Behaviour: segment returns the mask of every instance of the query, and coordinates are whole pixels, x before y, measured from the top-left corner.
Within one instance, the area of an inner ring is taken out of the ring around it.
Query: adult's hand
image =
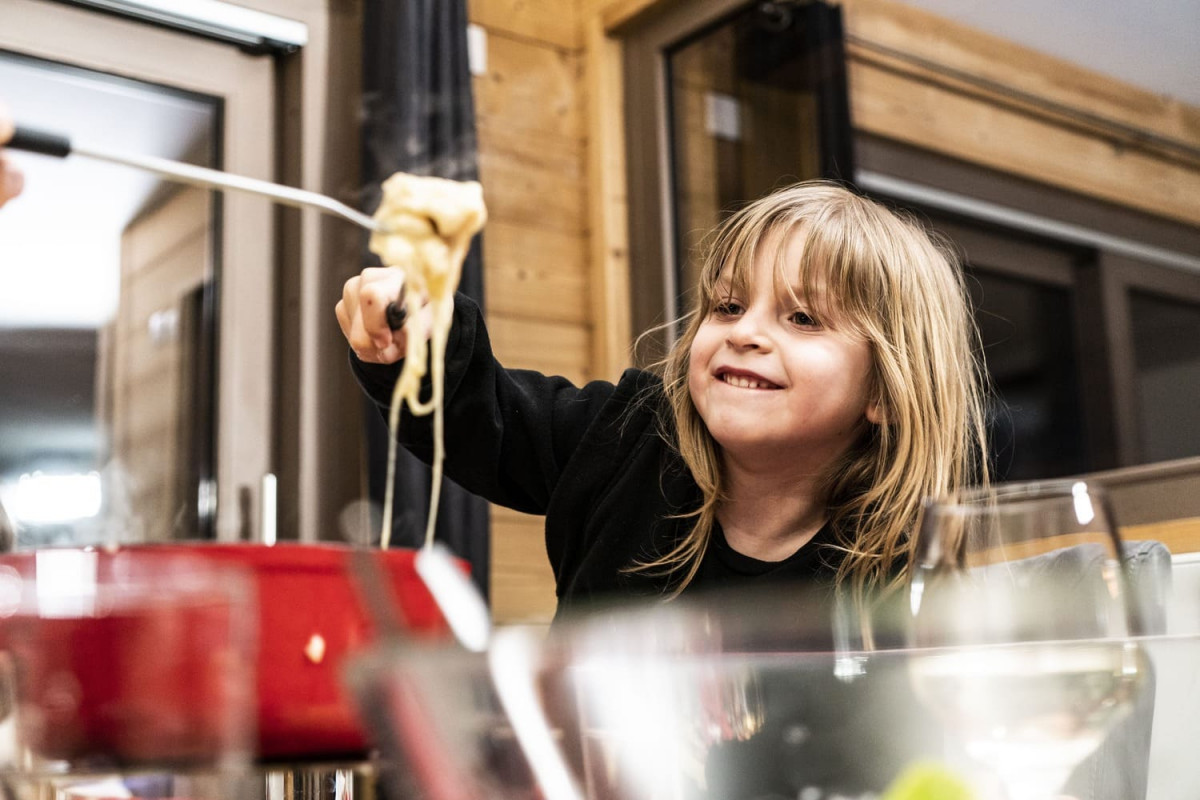
[[[24,176],[0,150],[0,207],[22,192],[24,183]],[[0,147],[9,141],[13,133],[13,123],[6,108],[0,103]]]

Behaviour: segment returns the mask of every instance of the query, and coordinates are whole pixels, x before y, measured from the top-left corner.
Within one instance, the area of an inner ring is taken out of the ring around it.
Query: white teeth
[[[752,389],[762,389],[771,388],[770,384],[740,376],[730,374],[726,373],[721,376],[721,380],[737,388]]]

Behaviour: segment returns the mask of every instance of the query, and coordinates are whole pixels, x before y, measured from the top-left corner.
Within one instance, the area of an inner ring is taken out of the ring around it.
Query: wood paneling
[[[1200,142],[1200,110],[1163,96],[1132,87],[1089,70],[893,0],[843,0],[846,28],[852,35],[883,44],[903,52],[922,56],[938,66],[947,67],[991,82],[1005,89],[1014,90],[1183,141]]]
[[[136,235],[128,237],[124,242],[126,262],[124,269],[128,275],[137,274],[153,266],[160,258],[183,247],[186,241],[201,236],[202,230],[192,225],[166,225],[146,224],[144,219],[140,224],[136,222]],[[211,200],[210,195],[203,191],[184,191],[171,198],[167,205],[174,207],[170,213],[177,213],[181,218],[208,219]],[[164,214],[162,209],[146,216],[151,217]]]
[[[493,315],[489,319],[489,331],[497,358],[506,366],[532,369],[551,375],[562,375],[578,385],[586,383],[590,375],[590,355],[588,330],[582,326],[534,319]]]
[[[111,349],[101,361],[110,372],[103,379],[111,393],[108,422],[111,427],[113,457],[124,472],[131,507],[136,510],[141,531],[127,533],[159,541],[170,537],[184,497],[180,470],[187,470],[188,453],[183,431],[195,407],[183,392],[186,382],[182,373],[186,343],[174,335],[156,339],[150,333],[150,318],[157,312],[182,315],[181,300],[208,277],[212,264],[209,193],[195,189],[180,190],[158,208],[137,218],[125,231],[122,240],[121,290],[117,314],[103,342]]]
[[[852,72],[850,83],[855,125],[863,130],[936,152],[1142,211],[1194,224],[1200,221],[1200,203],[1195,202],[1200,160],[1200,110],[892,0],[843,0]],[[584,13],[600,19],[608,32],[620,31],[685,3],[701,4],[701,0],[585,0]]]
[[[561,137],[574,142],[581,142],[585,136],[583,106],[580,90],[582,63],[579,54],[489,32],[487,71],[473,80],[477,115],[482,123],[503,119],[505,131],[511,134],[541,134]]]
[[[1127,541],[1158,541],[1163,543],[1172,554],[1192,553],[1200,552],[1200,517],[1191,518],[1121,527],[1122,538]]]
[[[591,307],[593,325],[592,348],[592,375],[615,381],[630,362],[631,323],[629,280],[625,144],[624,94],[621,45],[607,36],[599,20],[592,16],[585,23],[587,116],[590,121],[587,162]]]
[[[1200,223],[1200,173],[1143,152],[1114,146],[1110,141],[933,84],[921,81],[860,61],[851,61],[852,114],[858,129],[1003,171],[1184,222]]]
[[[508,131],[500,119],[493,118],[479,123],[480,173],[485,186],[485,196],[491,219],[534,227],[545,227],[583,237],[586,232],[584,157],[582,144],[556,138],[525,135]]]
[[[484,235],[485,289],[487,313],[511,317],[536,318],[587,325],[589,320],[586,254],[583,237],[547,229],[501,222],[491,222]]]
[[[683,52],[673,75],[675,82],[673,114],[681,123],[677,129],[674,144],[677,157],[684,166],[675,183],[676,213],[682,241],[679,245],[683,254],[692,254],[704,237],[719,221],[722,207],[718,169],[718,139],[706,133],[706,98],[710,91],[729,93],[736,89],[731,85],[716,86],[707,56],[715,48],[707,47],[702,51]]]
[[[565,49],[578,49],[580,45],[579,13],[576,0],[469,0],[468,11],[470,20],[492,31],[501,31]]]
[[[492,608],[494,618],[508,622],[547,621],[553,614],[556,603],[554,584],[546,554],[542,517],[522,514],[495,506],[493,510],[492,565]]]
[[[850,45],[853,118],[857,128],[939,153],[1168,218],[1195,224],[1200,222],[1200,157],[1200,110],[1115,80],[1072,64],[890,0],[847,0],[844,4]]]
[[[507,367],[535,369],[583,383],[592,373],[592,309],[588,264],[589,231],[587,122],[578,3],[555,0],[471,0],[471,20],[484,27],[488,38],[488,70],[474,79],[481,174],[490,220],[483,236],[488,325],[497,356]],[[555,610],[554,584],[545,553],[542,519],[496,508],[493,518],[491,575],[493,616],[498,622],[548,621]]]

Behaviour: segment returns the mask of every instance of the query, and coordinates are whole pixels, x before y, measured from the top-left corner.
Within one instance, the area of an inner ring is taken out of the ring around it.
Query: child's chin
[[[723,449],[732,453],[744,453],[749,454],[778,447],[778,441],[773,437],[765,435],[761,430],[733,430],[725,429],[714,433],[714,438]]]

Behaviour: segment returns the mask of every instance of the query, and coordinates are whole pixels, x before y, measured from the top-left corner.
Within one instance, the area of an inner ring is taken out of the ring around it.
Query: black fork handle
[[[66,158],[72,151],[72,144],[68,137],[60,134],[25,126],[16,126],[12,138],[2,146],[8,149],[24,151],[59,158]]]
[[[407,308],[403,305],[402,301],[395,301],[388,304],[385,312],[387,321],[390,329],[394,331],[399,330],[403,327],[407,318]]]

